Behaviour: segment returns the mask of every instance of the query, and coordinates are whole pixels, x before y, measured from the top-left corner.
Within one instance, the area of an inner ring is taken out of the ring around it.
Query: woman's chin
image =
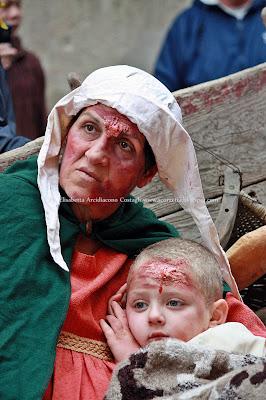
[[[82,221],[93,220],[97,221],[106,219],[110,216],[116,211],[120,204],[119,200],[109,202],[104,199],[100,198],[90,197],[83,197],[79,195],[75,198],[71,197],[72,201],[72,209],[77,218]]]

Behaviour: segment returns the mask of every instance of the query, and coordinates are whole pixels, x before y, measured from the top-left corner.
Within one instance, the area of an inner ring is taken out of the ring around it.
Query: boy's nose
[[[165,318],[163,313],[160,307],[154,306],[155,307],[151,307],[149,314],[149,323],[152,324],[156,324],[163,325],[165,322]]]

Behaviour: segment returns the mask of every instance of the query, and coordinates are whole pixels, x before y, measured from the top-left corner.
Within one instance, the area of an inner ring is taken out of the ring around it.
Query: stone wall
[[[117,64],[130,64],[151,72],[162,40],[170,23],[178,12],[190,4],[192,0],[23,0],[23,8],[24,18],[20,31],[25,46],[38,54],[45,69],[47,81],[47,100],[49,108],[69,90],[66,81],[66,74],[71,71],[77,71],[83,79],[88,73],[102,66]]]

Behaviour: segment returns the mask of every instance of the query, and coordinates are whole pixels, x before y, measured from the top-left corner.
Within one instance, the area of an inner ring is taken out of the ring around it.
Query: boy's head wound
[[[195,242],[188,240],[174,238],[158,242],[149,246],[140,253],[132,265],[128,277],[128,285],[129,289],[132,281],[136,276],[141,278],[148,277],[158,281],[161,290],[164,285],[180,285],[189,287],[193,287],[199,290],[208,304],[222,298],[223,286],[222,275],[218,263],[213,255],[203,246]]]
[[[146,261],[144,260],[137,266],[133,275],[139,278],[151,278],[158,283],[160,288],[160,292],[162,292],[164,286],[173,285],[177,285],[185,287],[193,287],[193,281],[190,276],[189,266],[186,260],[182,258],[176,260],[155,255],[153,258],[148,258]]]

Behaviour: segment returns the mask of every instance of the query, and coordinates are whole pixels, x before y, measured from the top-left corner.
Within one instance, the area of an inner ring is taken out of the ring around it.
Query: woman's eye
[[[96,130],[95,126],[92,124],[86,124],[84,127],[85,131],[88,133],[94,133]]]
[[[170,299],[167,303],[167,306],[175,308],[176,307],[178,307],[182,305],[182,302],[179,300],[172,299],[171,301]]]
[[[132,149],[132,148],[128,142],[124,140],[121,140],[119,143],[120,147],[124,150],[127,151],[131,151]]]
[[[134,308],[139,309],[137,310],[142,310],[146,308],[147,308],[147,304],[145,302],[141,301],[138,301],[134,303]]]

